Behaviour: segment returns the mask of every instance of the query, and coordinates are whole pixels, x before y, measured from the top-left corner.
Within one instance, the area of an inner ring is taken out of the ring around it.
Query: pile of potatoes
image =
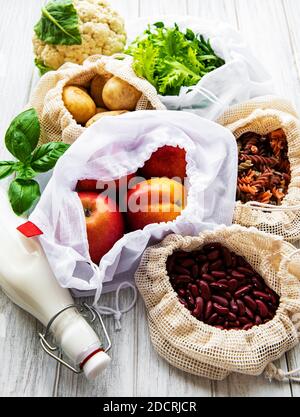
[[[104,116],[114,116],[135,110],[137,104],[140,98],[142,93],[125,81],[111,74],[97,75],[92,79],[89,88],[70,85],[64,87],[63,94],[63,99],[65,106],[77,123],[87,127],[91,126],[95,122]]]

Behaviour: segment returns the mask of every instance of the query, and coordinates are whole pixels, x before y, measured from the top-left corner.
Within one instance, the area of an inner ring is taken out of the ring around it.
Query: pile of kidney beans
[[[192,252],[176,251],[168,258],[167,269],[171,284],[178,295],[180,302],[190,311],[193,316],[207,324],[223,330],[239,329],[247,330],[270,321],[275,315],[279,305],[279,297],[273,290],[268,287],[263,279],[244,258],[234,253],[219,243],[211,243],[206,245],[200,250]]]

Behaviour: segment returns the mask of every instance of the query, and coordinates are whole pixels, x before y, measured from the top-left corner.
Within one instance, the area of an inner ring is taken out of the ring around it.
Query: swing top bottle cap
[[[86,377],[90,380],[94,380],[98,376],[105,370],[110,363],[111,359],[104,351],[98,351],[86,359],[82,365],[82,368]]]

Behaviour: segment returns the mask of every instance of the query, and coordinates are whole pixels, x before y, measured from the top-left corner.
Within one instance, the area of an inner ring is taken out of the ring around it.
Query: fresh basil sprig
[[[21,215],[30,209],[41,195],[39,184],[33,178],[39,173],[43,173],[52,169],[55,165],[57,161],[64,153],[70,145],[60,142],[51,142],[37,147],[40,135],[40,125],[37,113],[35,109],[29,109],[20,114],[13,120],[8,129],[5,136],[5,143],[7,148],[18,161],[0,161],[0,179],[5,178],[14,173],[16,178],[11,182],[8,192],[10,202],[13,209],[17,215]]]
[[[35,26],[34,30],[38,38],[47,44],[58,45],[81,45],[82,40],[79,28],[79,22],[77,13],[72,0],[50,0],[42,10],[42,17]]]

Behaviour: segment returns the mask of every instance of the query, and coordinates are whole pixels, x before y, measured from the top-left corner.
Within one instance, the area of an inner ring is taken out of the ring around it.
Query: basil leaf
[[[46,66],[42,60],[35,58],[35,62],[34,60],[35,65],[39,70],[39,72],[41,76],[48,72],[53,70],[53,68]]]
[[[35,26],[34,30],[38,38],[47,44],[58,45],[78,45],[82,43],[81,35],[79,29],[79,22],[77,12],[73,4],[72,0],[51,0],[46,6],[42,8],[42,16],[38,23]]]
[[[12,161],[0,161],[0,179],[3,179],[8,176],[12,174],[15,170],[15,163]]]
[[[14,155],[18,159],[24,163],[36,147],[38,143],[40,135],[40,126],[37,113],[35,109],[30,109],[25,111],[20,114],[13,120],[8,129],[5,136],[5,143],[7,148],[13,156]]]
[[[36,175],[36,173],[30,165],[24,164],[20,164],[20,165],[16,170],[17,174],[17,178],[19,178],[27,180],[34,178]]]
[[[54,167],[58,159],[63,155],[70,145],[66,144],[62,142],[51,142],[41,146],[34,151],[31,162],[31,167],[37,172],[46,172]]]
[[[35,202],[41,195],[39,185],[36,181],[32,180],[16,179],[10,185],[8,192],[10,202],[14,212],[19,216],[29,210]]]

